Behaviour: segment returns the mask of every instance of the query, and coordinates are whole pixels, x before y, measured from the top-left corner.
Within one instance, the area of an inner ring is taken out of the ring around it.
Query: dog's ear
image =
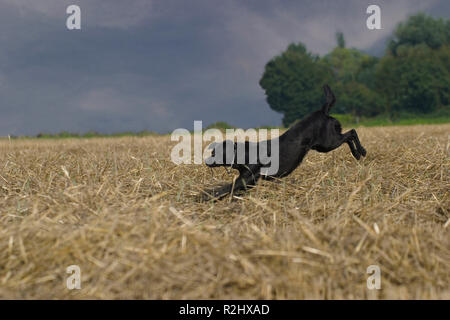
[[[323,87],[326,99],[326,103],[324,105],[322,109],[326,115],[327,114],[328,114],[332,106],[335,104],[336,100],[335,96],[328,85],[326,83]]]

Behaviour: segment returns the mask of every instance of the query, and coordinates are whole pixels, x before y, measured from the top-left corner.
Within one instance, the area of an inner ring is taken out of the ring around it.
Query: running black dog
[[[366,151],[361,144],[357,134],[354,129],[342,134],[342,128],[338,120],[328,115],[329,111],[336,101],[335,97],[328,85],[323,86],[326,98],[326,102],[321,109],[312,113],[304,119],[293,126],[279,137],[265,142],[267,155],[271,156],[271,142],[278,138],[279,154],[279,162],[277,171],[268,175],[264,174],[265,170],[272,164],[263,162],[259,157],[259,149],[263,143],[245,142],[244,147],[242,143],[235,143],[229,140],[219,143],[214,143],[209,146],[213,148],[211,157],[204,162],[210,167],[224,166],[236,169],[241,173],[233,183],[208,190],[202,196],[202,200],[214,198],[221,198],[227,194],[253,187],[260,177],[267,180],[284,177],[290,174],[301,162],[310,149],[325,153],[334,150],[343,144],[347,143],[353,156],[359,160],[361,156],[366,156]],[[251,148],[258,151],[256,161],[250,161],[249,152]],[[240,146],[245,152],[244,157],[237,157]],[[232,149],[232,154],[225,152]],[[227,144],[232,146],[227,150]],[[216,158],[216,154],[222,155]]]

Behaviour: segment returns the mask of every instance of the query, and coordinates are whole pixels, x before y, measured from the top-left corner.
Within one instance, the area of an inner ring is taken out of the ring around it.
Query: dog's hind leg
[[[353,137],[353,133],[350,131],[347,132],[342,134],[338,132],[333,132],[333,134],[331,134],[327,135],[325,139],[320,143],[312,147],[313,150],[317,150],[319,152],[329,152],[339,147],[344,143],[348,143],[352,141]],[[354,150],[352,150],[353,145],[349,145],[353,153]]]
[[[354,144],[355,142],[356,148],[361,155],[365,157],[366,155],[366,151],[364,147],[360,143],[358,135],[355,129],[351,129],[350,132],[352,133]]]
[[[361,155],[355,147],[353,140],[348,140],[347,143],[353,156],[358,160],[360,159]]]

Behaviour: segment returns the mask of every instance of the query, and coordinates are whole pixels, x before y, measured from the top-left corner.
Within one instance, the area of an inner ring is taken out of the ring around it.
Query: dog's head
[[[230,140],[226,140],[220,143],[216,142],[211,143],[206,149],[212,149],[210,157],[205,160],[205,164],[210,167],[227,166],[232,166],[235,162],[236,148],[236,144]]]

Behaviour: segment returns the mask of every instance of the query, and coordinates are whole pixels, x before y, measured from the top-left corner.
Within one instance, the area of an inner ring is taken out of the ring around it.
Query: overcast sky
[[[279,54],[292,42],[304,42],[310,51],[323,55],[335,46],[335,34],[338,29],[344,32],[348,46],[378,54],[396,24],[410,15],[422,11],[449,19],[450,13],[450,0],[369,0],[288,1],[280,0],[70,0],[0,0],[0,135],[29,135],[41,132],[83,132],[94,130],[104,133],[149,130],[166,133],[178,128],[193,129],[193,120],[202,120],[205,126],[216,121],[224,121],[244,128],[281,124],[282,115],[272,111],[265,101],[264,91],[258,85],[267,61]],[[381,6],[382,30],[368,30],[366,26],[366,9],[371,3]],[[66,30],[66,9],[71,3],[81,7],[81,30]]]

